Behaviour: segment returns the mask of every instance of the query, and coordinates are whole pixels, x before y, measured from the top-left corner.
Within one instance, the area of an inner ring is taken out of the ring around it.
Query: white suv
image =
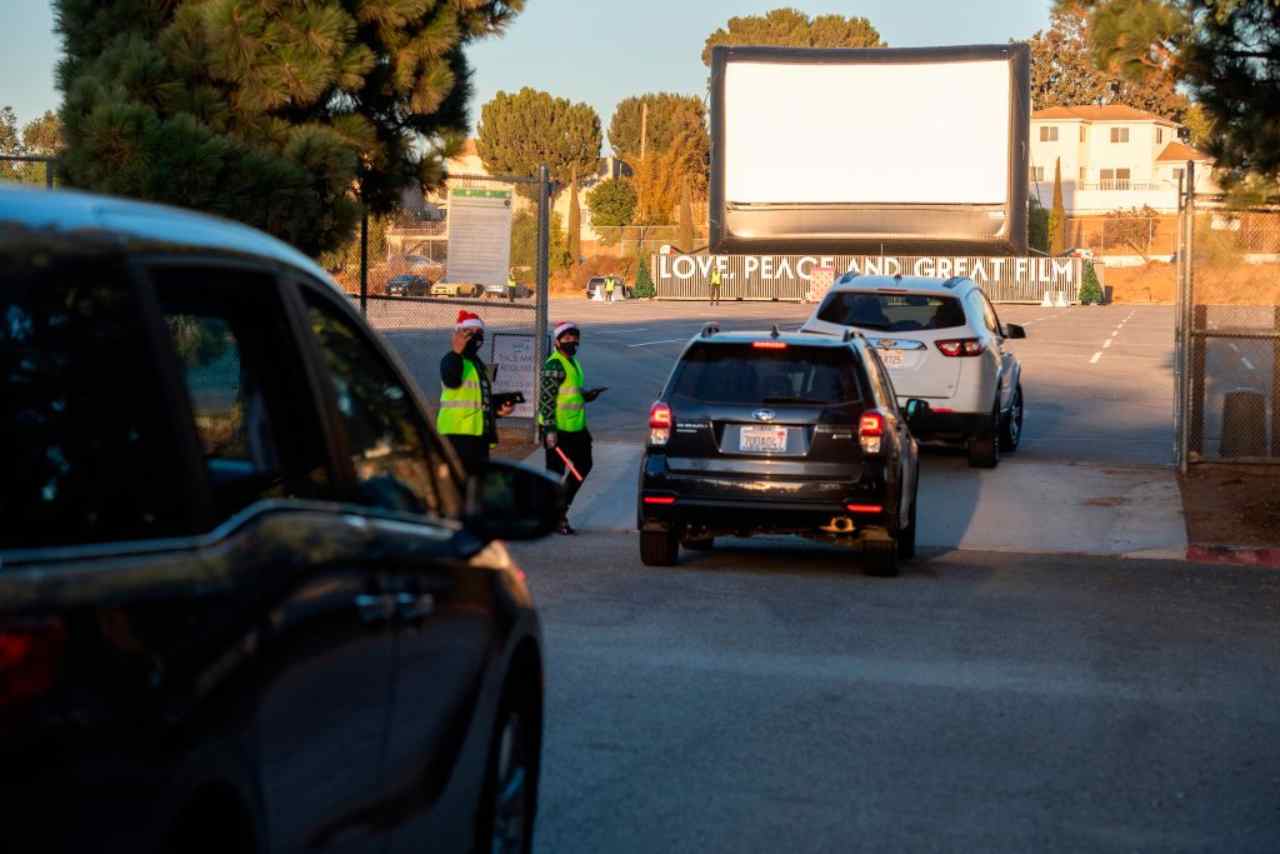
[[[1002,325],[988,298],[972,280],[960,276],[948,279],[845,275],[836,283],[801,329],[804,333],[839,334],[850,328],[860,331],[872,342],[889,371],[901,406],[914,397],[928,405],[912,417],[912,432],[921,440],[965,443],[972,466],[995,467],[1002,453],[1018,450],[1024,417],[1020,364],[1005,347],[1005,340],[1026,338],[1025,329],[1015,324]]]

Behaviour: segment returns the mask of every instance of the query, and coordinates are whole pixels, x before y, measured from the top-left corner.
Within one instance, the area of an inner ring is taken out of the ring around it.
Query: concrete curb
[[[1280,547],[1255,547],[1212,545],[1192,545],[1187,548],[1186,560],[1203,563],[1241,565],[1280,569]]]

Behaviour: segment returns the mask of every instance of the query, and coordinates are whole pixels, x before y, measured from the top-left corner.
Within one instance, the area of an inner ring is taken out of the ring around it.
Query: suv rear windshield
[[[818,313],[818,319],[837,324],[881,331],[915,331],[936,330],[964,326],[966,319],[960,302],[953,297],[918,294],[899,294],[843,291],[830,294]]]
[[[854,364],[855,354],[848,348],[788,346],[783,349],[760,349],[748,344],[722,344],[700,343],[691,348],[679,364],[671,386],[671,398],[701,402],[745,405],[799,403],[841,404],[860,401],[861,396]]]

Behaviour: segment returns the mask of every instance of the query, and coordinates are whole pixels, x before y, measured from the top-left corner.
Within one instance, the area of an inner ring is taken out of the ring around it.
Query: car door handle
[[[396,603],[391,595],[358,594],[353,600],[361,621],[367,624],[382,621],[390,620],[396,612]]]
[[[398,593],[395,598],[395,602],[400,618],[407,621],[421,619],[431,614],[434,610],[435,601],[434,596],[428,593],[419,595],[408,593]]]

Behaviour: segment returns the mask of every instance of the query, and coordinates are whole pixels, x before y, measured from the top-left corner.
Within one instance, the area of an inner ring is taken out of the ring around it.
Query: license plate
[[[905,355],[904,351],[895,349],[885,349],[879,351],[880,358],[887,368],[893,368],[900,367],[905,364]]]
[[[751,452],[776,452],[785,451],[787,446],[788,429],[784,427],[767,427],[743,426],[740,432],[740,450]]]

